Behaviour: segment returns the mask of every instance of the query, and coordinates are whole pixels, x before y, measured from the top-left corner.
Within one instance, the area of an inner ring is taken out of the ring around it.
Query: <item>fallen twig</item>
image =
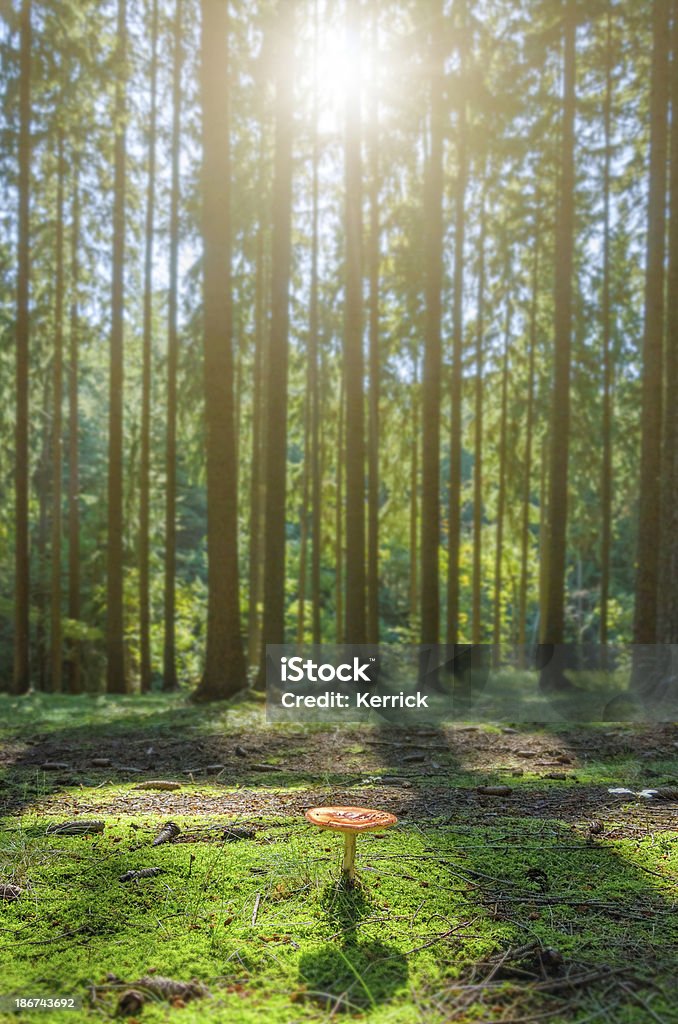
[[[666,1020],[658,1016],[652,1009],[646,1000],[645,1000],[637,993],[622,981],[619,984],[620,988],[635,1002],[639,1005],[659,1024],[666,1024]]]

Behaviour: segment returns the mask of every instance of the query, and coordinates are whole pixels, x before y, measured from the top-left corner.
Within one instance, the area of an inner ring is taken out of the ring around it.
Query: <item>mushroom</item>
[[[355,860],[356,838],[358,833],[381,830],[396,824],[398,819],[391,813],[357,806],[331,806],[312,808],[306,811],[305,817],[318,827],[344,833],[344,852],[342,868],[342,878],[351,885],[355,882]]]

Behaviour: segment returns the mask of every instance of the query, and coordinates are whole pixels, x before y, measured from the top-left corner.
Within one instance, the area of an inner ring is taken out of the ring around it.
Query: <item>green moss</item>
[[[642,870],[670,870],[670,838],[590,844],[573,842],[571,830],[554,822],[511,820],[493,828],[463,829],[432,824],[422,829],[406,821],[385,838],[360,838],[361,886],[350,894],[335,888],[341,845],[338,838],[290,820],[287,828],[263,826],[254,840],[173,844],[152,848],[148,835],[123,818],[108,826],[103,836],[67,837],[44,836],[44,822],[26,815],[22,828],[4,831],[0,873],[26,887],[23,898],[2,908],[3,989],[6,993],[86,995],[90,984],[102,983],[109,972],[131,983],[151,970],[186,980],[195,975],[209,985],[215,998],[183,1011],[182,1020],[259,1020],[320,1019],[336,1002],[349,1012],[364,1011],[373,1021],[415,1020],[410,992],[424,1000],[464,976],[466,968],[500,949],[534,939],[560,950],[567,960],[622,967],[632,954],[640,970],[670,963],[677,935],[669,912],[670,880]],[[118,881],[124,870],[160,865],[163,875],[126,883]],[[144,1010],[144,1019],[164,1019],[167,1005]],[[103,1012],[114,1011],[115,992],[102,996]],[[89,1009],[67,1017],[67,1021],[89,1020]],[[186,819],[184,830],[203,821]]]
[[[357,846],[360,885],[351,892],[337,887],[342,839],[309,826],[301,815],[265,814],[256,802],[265,786],[267,796],[295,793],[301,806],[305,787],[340,787],[352,781],[340,772],[254,775],[244,763],[236,778],[186,780],[172,817],[182,827],[181,841],[154,848],[151,841],[168,815],[163,795],[145,794],[136,806],[132,782],[122,782],[105,771],[64,783],[33,767],[10,764],[5,767],[5,793],[18,798],[22,809],[0,820],[0,879],[22,885],[25,893],[16,902],[0,901],[0,993],[27,995],[74,995],[83,1000],[82,1011],[7,1015],[7,1020],[67,1024],[112,1020],[122,986],[151,972],[184,980],[196,977],[208,985],[213,997],[175,1008],[157,998],[144,1005],[142,1021],[266,1024],[344,1019],[390,1024],[452,1020],[489,1022],[549,1014],[549,1021],[606,1020],[626,1024],[675,1019],[670,989],[678,937],[675,912],[676,832],[623,828],[625,814],[607,812],[605,834],[591,839],[581,824],[523,814],[519,799],[512,816],[461,802],[453,818],[411,812],[404,796],[400,824],[383,835],[361,835]],[[31,697],[27,702],[4,700],[6,738],[21,743],[40,732],[95,746],[99,735],[153,739],[192,731],[198,743],[222,731],[260,728],[261,711],[247,703],[206,715],[175,698],[68,699]],[[539,789],[563,788],[575,795],[588,786],[645,785],[676,770],[662,752],[640,762],[627,753],[580,760],[573,772],[579,780],[546,780],[526,762],[523,776],[508,778],[518,797]],[[487,959],[533,942],[558,951],[567,969],[597,972],[595,981],[572,992],[536,993],[527,978],[498,975],[491,991],[468,989],[492,973]],[[496,757],[477,769],[443,750],[435,752],[441,775],[419,777],[414,765],[407,793],[425,806],[431,786],[466,789],[505,777]],[[105,817],[105,833],[83,837],[45,835],[46,826],[61,814],[68,818],[76,802],[80,817]],[[217,826],[238,820],[228,812],[230,794],[250,800],[255,838],[221,843]],[[356,798],[377,799],[365,776],[386,776],[396,769],[381,767],[354,778]],[[123,872],[146,867],[163,868],[157,876],[121,883]],[[372,752],[354,736],[347,752],[360,768],[360,754]],[[606,980],[603,969],[622,971],[625,987]],[[286,760],[264,752],[267,732],[261,729],[261,761]],[[294,759],[305,751],[296,737],[285,752]]]

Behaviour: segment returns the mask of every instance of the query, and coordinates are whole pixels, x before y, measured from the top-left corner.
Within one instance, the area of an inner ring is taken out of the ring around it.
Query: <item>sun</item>
[[[346,32],[327,29],[324,35],[319,41],[316,75],[316,85],[321,99],[333,106],[343,106],[348,95],[357,88],[363,87],[361,79],[365,55],[361,51],[360,42],[354,38],[348,36]]]
[[[342,124],[347,100],[357,94],[364,99],[373,86],[372,63],[372,54],[364,35],[361,39],[359,34],[348,32],[344,20],[328,19],[320,19],[318,27],[317,50],[313,63],[313,86],[317,93],[320,132],[330,132],[338,130]]]

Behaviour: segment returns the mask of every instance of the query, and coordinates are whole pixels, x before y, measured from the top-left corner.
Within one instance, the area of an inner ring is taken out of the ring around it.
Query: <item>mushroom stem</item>
[[[344,834],[344,852],[342,868],[342,874],[345,880],[350,882],[354,882],[356,876],[355,867],[356,833],[347,831]]]

